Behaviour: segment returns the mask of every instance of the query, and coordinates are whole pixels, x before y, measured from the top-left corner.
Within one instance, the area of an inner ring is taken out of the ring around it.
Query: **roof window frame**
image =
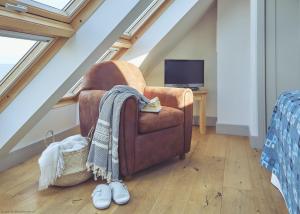
[[[30,66],[31,66],[37,61],[38,61],[40,56],[52,45],[55,40],[55,39],[47,37],[40,36],[22,33],[6,31],[4,30],[0,30],[0,36],[11,38],[31,40],[36,41],[35,43],[26,53],[5,75],[0,81],[0,96],[3,96],[22,76],[26,74],[26,72]]]
[[[5,7],[6,4],[10,4],[16,6],[20,5],[26,7],[26,11],[23,13],[26,13],[39,16],[41,17],[50,19],[66,23],[70,23],[77,14],[90,0],[70,0],[70,2],[61,10],[42,3],[37,2],[33,0],[0,0],[0,8],[8,10]]]

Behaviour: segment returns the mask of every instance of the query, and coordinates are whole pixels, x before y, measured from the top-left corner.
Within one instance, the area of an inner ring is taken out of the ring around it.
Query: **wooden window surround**
[[[0,7],[0,29],[15,32],[19,32],[28,34],[37,35],[55,38],[56,37],[71,37],[75,31],[73,27],[69,24],[42,17],[36,15],[32,15],[27,13],[20,13],[9,11],[2,7]]]
[[[26,71],[28,67],[38,61],[43,52],[47,50],[51,45],[54,40],[47,42],[37,42],[22,58],[8,73],[1,81],[0,79],[0,96],[3,96],[12,86],[19,78],[23,78],[21,77],[26,74]]]
[[[131,38],[134,33],[141,27],[146,20],[148,20],[151,15],[159,8],[161,4],[165,2],[165,0],[152,0],[151,4],[143,11],[131,25],[127,28],[123,34],[125,37],[130,38]]]
[[[8,3],[8,4],[17,5],[21,4],[26,6],[27,8],[27,14],[35,15],[41,17],[47,18],[53,20],[66,23],[71,23],[74,18],[81,10],[83,8],[90,2],[88,1],[95,1],[93,0],[72,0],[68,3],[64,9],[65,10],[61,10],[30,0],[0,0],[0,7],[5,8],[5,4]]]
[[[69,35],[51,35],[54,39],[43,52],[39,54],[37,58],[28,63],[19,78],[13,77],[12,79],[14,80],[13,84],[6,84],[3,93],[0,97],[0,112],[4,110],[9,104],[18,94],[34,77],[62,47],[70,36],[81,26],[100,5],[104,0],[90,0],[88,4],[86,3],[77,11],[69,25],[68,24],[56,21],[50,19],[29,14],[17,13],[9,11],[4,10],[1,7],[1,3],[8,1],[0,0],[0,29],[8,30],[25,33],[29,33],[24,30],[24,25],[29,26],[39,27],[41,26],[50,28],[52,27],[57,29],[62,26],[69,26],[65,29],[72,29],[72,33]],[[8,24],[3,21],[3,16],[7,20],[13,20],[13,29],[8,29],[4,27]],[[32,34],[45,36],[49,36],[46,29],[45,31],[40,29],[41,31],[28,32]],[[51,26],[47,24],[52,23]]]

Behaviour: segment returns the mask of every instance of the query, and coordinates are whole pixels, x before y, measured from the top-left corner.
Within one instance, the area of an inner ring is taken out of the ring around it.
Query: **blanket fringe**
[[[97,180],[98,177],[101,177],[102,180],[105,180],[106,179],[108,183],[110,183],[112,179],[112,174],[111,172],[107,172],[107,170],[105,168],[98,166],[93,163],[91,163],[87,162],[86,165],[88,171],[92,171],[94,176],[94,180]]]

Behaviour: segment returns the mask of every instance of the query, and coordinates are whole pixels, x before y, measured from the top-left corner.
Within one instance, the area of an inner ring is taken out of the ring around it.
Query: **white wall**
[[[218,117],[217,124],[224,124],[249,126],[250,122],[250,93],[252,85],[251,86],[250,63],[250,0],[218,0],[217,27],[217,50],[218,84],[217,82],[218,93],[217,97],[218,107],[217,111]]]
[[[56,134],[74,127],[79,124],[78,119],[77,121],[78,109],[78,104],[71,104],[73,105],[68,105],[63,107],[57,108],[52,109],[25,135],[13,149],[12,152],[30,145],[31,144],[39,141],[43,139],[44,139],[45,135],[49,130],[53,130],[55,135]]]
[[[186,33],[183,37],[171,51],[161,58],[161,59],[158,63],[154,68],[144,72],[147,74],[145,78],[148,85],[157,86],[164,86],[164,59],[205,59],[205,86],[208,90],[207,109],[207,116],[213,117],[217,117],[217,74],[216,63],[217,59],[216,50],[216,31],[217,11],[217,7],[215,2],[210,9],[206,13],[194,26],[191,31]],[[194,105],[194,115],[198,115],[198,105]]]
[[[251,83],[250,88],[250,101],[249,105],[250,107],[250,119],[249,124],[250,122],[249,128],[250,136],[258,136],[258,105],[257,101],[258,97],[257,90],[258,86],[257,77],[257,71],[259,70],[258,49],[258,30],[259,25],[258,20],[258,2],[256,2],[261,0],[250,0],[250,79]]]
[[[267,41],[266,46],[266,78],[267,120],[269,126],[274,106],[278,97],[283,91],[290,90],[300,90],[300,70],[299,72],[300,64],[300,1],[295,0],[287,1],[274,0],[267,2],[266,7],[267,12],[266,21],[267,26],[266,31],[266,37]]]

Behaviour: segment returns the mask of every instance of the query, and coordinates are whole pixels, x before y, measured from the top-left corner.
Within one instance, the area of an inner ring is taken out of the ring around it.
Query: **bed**
[[[270,171],[272,172],[271,182],[277,187],[284,197],[289,213],[293,214],[300,213],[299,204],[300,206],[300,90],[298,91],[287,91],[282,93],[279,97],[273,111],[271,123],[269,127],[266,140],[261,157],[261,164]]]

